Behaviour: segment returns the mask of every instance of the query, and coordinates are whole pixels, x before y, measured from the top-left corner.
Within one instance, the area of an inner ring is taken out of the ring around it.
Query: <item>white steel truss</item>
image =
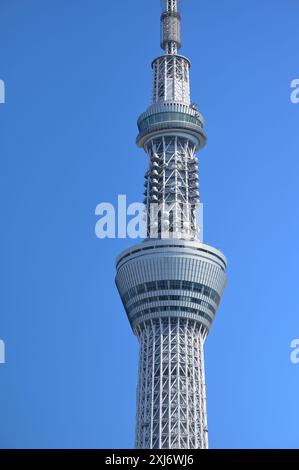
[[[206,332],[202,325],[198,322],[191,320],[179,318],[161,318],[141,324],[137,327],[135,332],[140,342],[139,381],[137,399],[136,448],[166,449],[171,448],[188,449],[204,449],[208,447],[204,358],[203,348]]]
[[[178,233],[185,238],[196,238],[197,232],[196,210],[199,203],[199,191],[198,160],[195,155],[196,147],[194,143],[187,138],[176,136],[163,136],[152,140],[147,146],[146,149],[149,159],[149,169],[146,173],[145,178],[145,202],[147,209],[147,218],[148,236],[153,238],[156,233],[159,236],[166,232],[174,235]]]
[[[168,55],[156,59],[153,63],[153,102],[170,101],[181,102],[188,105],[190,104],[190,63],[186,58],[175,55]]]
[[[177,11],[178,0],[163,0],[163,7],[164,11],[175,12]]]

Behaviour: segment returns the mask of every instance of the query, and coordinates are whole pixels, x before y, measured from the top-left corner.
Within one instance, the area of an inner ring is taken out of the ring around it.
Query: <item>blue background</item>
[[[126,448],[134,445],[135,398],[138,344],[132,334],[114,284],[114,260],[121,250],[132,244],[132,240],[100,240],[95,237],[95,207],[100,201],[116,203],[118,194],[127,194],[128,202],[142,201],[146,157],[135,145],[137,116],[150,104],[151,78],[150,61],[159,54],[159,24],[160,6],[158,1],[42,0],[0,0],[0,78],[6,82],[6,104],[0,106],[0,151],[1,257],[0,336],[6,343],[6,365],[0,365],[0,447],[79,447]],[[205,208],[205,241],[221,248],[229,260],[228,286],[206,347],[209,435],[211,448],[299,447],[299,408],[298,404],[299,366],[290,362],[290,341],[299,336],[298,305],[298,204],[299,106],[290,102],[291,81],[299,77],[298,46],[299,3],[295,0],[185,0],[183,12],[183,53],[192,59],[191,84],[193,97],[206,119],[209,143],[200,155],[200,174],[202,201]]]

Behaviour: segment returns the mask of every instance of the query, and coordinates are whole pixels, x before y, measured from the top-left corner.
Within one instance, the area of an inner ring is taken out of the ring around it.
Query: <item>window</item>
[[[137,288],[137,293],[140,294],[144,293],[145,291],[145,286],[144,284],[140,284]]]
[[[160,280],[158,281],[153,281],[133,287],[124,293],[123,297],[124,304],[128,302],[138,294],[142,294],[148,292],[153,292],[157,290],[185,290],[201,294],[209,298],[219,305],[220,301],[220,295],[212,288],[199,283],[193,283],[189,281],[173,280]],[[214,313],[214,307],[200,299],[196,299],[195,297],[181,296],[176,295],[170,297],[171,296],[160,296],[155,298],[158,300],[188,300],[188,299],[195,303],[207,306]],[[140,304],[144,303],[148,301],[153,301],[152,298],[147,299],[149,300],[141,299]],[[134,305],[131,305],[130,309],[132,309]],[[134,306],[137,306],[135,301]]]
[[[181,287],[181,281],[177,280],[171,280],[170,283],[170,289],[180,289]]]
[[[156,290],[156,281],[152,281],[154,282],[150,282],[146,283],[147,292],[148,291],[152,291]]]
[[[168,289],[168,281],[157,281],[157,287],[159,290],[163,290]]]
[[[190,290],[190,286],[192,290],[192,283],[191,283],[188,281],[182,281],[182,289],[185,290],[183,289],[188,290]]]
[[[201,123],[199,119],[191,115],[183,113],[177,112],[166,112],[164,113],[159,113],[149,116],[144,119],[138,124],[140,133],[141,132],[148,130],[150,125],[157,123],[176,121],[187,122],[197,125],[201,127]],[[161,89],[162,97],[164,93]]]

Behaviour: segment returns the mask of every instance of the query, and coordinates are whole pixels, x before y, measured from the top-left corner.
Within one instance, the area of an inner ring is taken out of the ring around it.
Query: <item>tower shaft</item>
[[[140,344],[136,431],[136,448],[174,449],[204,449],[208,448],[205,375],[204,368],[204,343],[213,323],[226,283],[226,259],[219,250],[198,241],[197,211],[199,204],[199,184],[197,151],[205,146],[204,118],[190,99],[190,61],[177,53],[181,46],[181,18],[177,0],[162,0],[163,9],[161,17],[161,46],[165,54],[156,58],[152,64],[153,74],[152,103],[138,119],[137,145],[145,151],[148,161],[148,166],[145,176],[144,202],[147,225],[147,238],[142,243],[122,252],[116,260],[116,284],[132,329]]]
[[[139,382],[137,398],[136,448],[163,448],[207,448],[206,396],[203,352],[204,332],[195,320],[168,318],[158,319],[139,325],[136,331],[140,344],[139,373]]]

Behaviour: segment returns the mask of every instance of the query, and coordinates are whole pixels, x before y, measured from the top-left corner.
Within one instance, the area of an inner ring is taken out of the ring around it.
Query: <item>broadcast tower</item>
[[[116,262],[117,270],[116,283],[132,329],[140,344],[138,390],[137,388],[136,448],[167,449],[204,449],[208,447],[208,439],[204,361],[204,343],[212,324],[226,284],[226,259],[219,250],[198,240],[197,214],[199,205],[198,159],[195,152],[205,146],[204,120],[196,105],[191,104],[189,79],[190,61],[177,53],[181,46],[181,18],[177,0],[162,0],[163,10],[161,17],[161,46],[165,53],[152,62],[153,76],[152,104],[138,119],[139,134],[137,138],[138,147],[143,148],[148,158],[148,169],[145,175],[145,215],[147,223],[147,238],[141,243],[121,253]]]

